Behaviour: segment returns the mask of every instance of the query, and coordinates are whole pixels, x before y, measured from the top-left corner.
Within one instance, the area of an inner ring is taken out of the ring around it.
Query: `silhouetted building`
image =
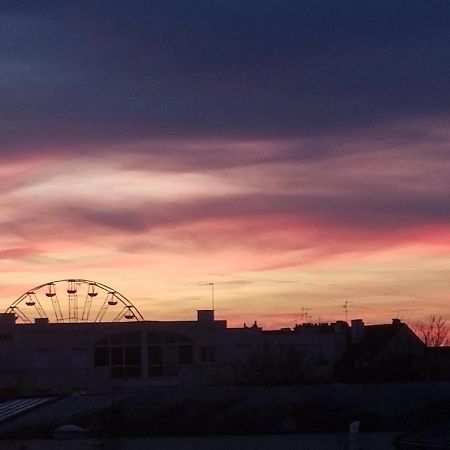
[[[351,328],[344,322],[329,324],[304,324],[291,328],[265,331],[255,323],[252,327],[228,328],[226,320],[216,320],[212,310],[199,311],[196,321],[148,321],[92,323],[49,323],[47,319],[36,319],[34,323],[17,323],[14,313],[0,314],[0,391],[4,394],[46,394],[74,392],[107,392],[161,385],[197,385],[323,382],[332,381],[344,373],[348,379],[357,378],[363,379],[372,374],[387,370],[405,376],[405,370],[411,367],[412,360],[423,352],[423,344],[405,324],[396,321],[391,325],[364,326],[363,321],[353,321]]]
[[[345,381],[404,381],[417,379],[421,377],[423,372],[423,359],[425,351],[425,345],[409,327],[398,319],[393,319],[392,324],[374,325],[366,326],[362,320],[352,320],[350,340],[345,357],[338,363],[338,377]]]

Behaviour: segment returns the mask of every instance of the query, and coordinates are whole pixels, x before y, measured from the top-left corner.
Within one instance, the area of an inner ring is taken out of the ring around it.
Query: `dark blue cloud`
[[[4,151],[18,146],[37,147],[80,142],[113,142],[152,137],[219,137],[280,138],[329,134],[398,121],[447,117],[450,109],[450,23],[450,3],[446,1],[364,1],[239,1],[154,2],[136,1],[21,1],[2,2],[0,9],[0,131]]]

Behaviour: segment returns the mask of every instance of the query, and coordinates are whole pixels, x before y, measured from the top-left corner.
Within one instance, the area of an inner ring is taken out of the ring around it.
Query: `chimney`
[[[395,318],[393,319],[392,320],[392,326],[397,326],[401,325],[401,320],[399,318]]]
[[[355,344],[360,342],[364,335],[364,323],[362,319],[356,319],[351,321],[351,341],[354,345]]]
[[[214,310],[198,310],[197,313],[197,321],[203,323],[214,322]]]

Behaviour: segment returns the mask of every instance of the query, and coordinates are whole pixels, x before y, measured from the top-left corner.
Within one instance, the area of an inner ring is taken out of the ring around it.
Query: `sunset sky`
[[[343,302],[349,301],[349,317],[376,323],[399,317],[407,321],[436,313],[450,319],[450,2],[446,0],[316,0],[74,1],[2,0],[0,6],[0,307],[3,311],[19,295],[36,285],[60,278],[84,278],[105,283],[126,295],[148,320],[195,319],[195,310],[210,308],[210,282],[215,282],[216,316],[238,326],[255,321],[267,327],[291,326],[301,320],[301,308],[308,308],[314,322],[344,319]]]

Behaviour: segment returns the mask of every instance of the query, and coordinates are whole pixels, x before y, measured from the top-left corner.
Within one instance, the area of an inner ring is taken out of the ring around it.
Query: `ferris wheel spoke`
[[[88,321],[92,303],[92,298],[87,295],[86,296],[83,308],[81,321],[83,322],[87,322]]]
[[[68,280],[67,292],[68,296],[69,312],[69,322],[77,322],[78,320],[78,309],[77,288],[77,284],[75,280]]]
[[[56,318],[57,322],[64,322],[64,319],[59,301],[57,296],[56,294],[53,298],[52,296],[52,303]]]
[[[44,318],[47,319],[48,317],[39,300],[35,293],[33,295],[35,303],[35,307],[37,312],[40,317],[40,318]]]
[[[44,295],[51,300],[52,306],[55,316],[57,322],[64,322],[60,304],[58,298],[56,291],[55,284],[56,283],[49,283],[45,286],[47,286],[47,291]]]
[[[110,294],[111,293],[108,293],[104,300],[104,301],[100,309],[99,310],[95,319],[95,322],[101,322],[108,308],[108,301]]]
[[[32,322],[22,310],[17,306],[12,306],[11,309],[20,319],[21,320],[26,323],[30,323]]]
[[[88,322],[91,309],[92,303],[93,298],[97,296],[98,294],[95,283],[89,283],[85,301],[82,314],[82,318],[81,321],[84,322]]]
[[[113,320],[113,322],[120,322],[126,314],[128,309],[127,306],[124,306],[122,310],[119,313]]]

